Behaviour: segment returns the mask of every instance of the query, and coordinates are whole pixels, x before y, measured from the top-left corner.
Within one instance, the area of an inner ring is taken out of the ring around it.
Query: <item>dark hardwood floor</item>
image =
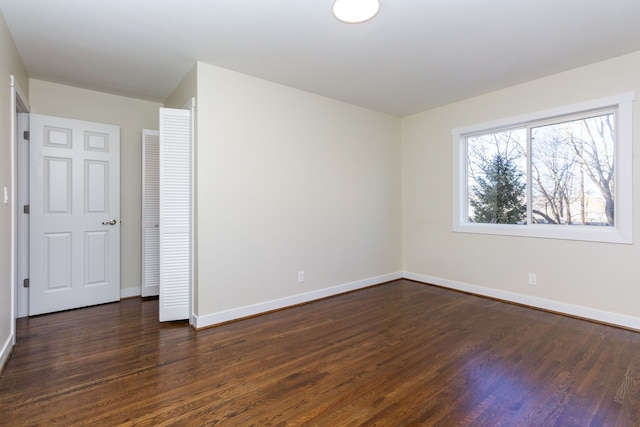
[[[140,299],[18,320],[18,343],[0,379],[0,425],[85,426],[140,425],[156,426],[249,425],[386,426],[640,426],[640,334],[633,332],[516,306],[408,281],[399,281],[197,332],[184,323],[158,324],[157,301]]]

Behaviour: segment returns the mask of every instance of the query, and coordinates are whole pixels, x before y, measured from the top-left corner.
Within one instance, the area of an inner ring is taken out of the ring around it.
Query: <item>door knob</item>
[[[107,221],[102,222],[102,225],[113,225],[117,224],[117,220],[115,219],[111,219],[113,220]]]

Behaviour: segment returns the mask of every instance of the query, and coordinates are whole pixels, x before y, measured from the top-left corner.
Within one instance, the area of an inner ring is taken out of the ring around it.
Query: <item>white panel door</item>
[[[155,296],[159,295],[159,221],[159,131],[145,129],[142,133],[142,263],[141,297]]]
[[[117,126],[32,114],[30,122],[30,242],[29,246],[30,266],[29,315],[33,315],[116,301],[120,299],[120,164],[120,128]]]
[[[159,313],[160,321],[167,321],[189,319],[191,310],[190,295],[192,282],[192,132],[191,111],[185,110],[160,108],[160,235],[160,278]]]

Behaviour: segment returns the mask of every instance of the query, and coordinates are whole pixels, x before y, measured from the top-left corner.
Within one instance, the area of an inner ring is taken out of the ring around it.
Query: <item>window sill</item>
[[[467,224],[454,225],[453,232],[463,233],[501,235],[506,236],[525,237],[594,242],[621,244],[633,244],[632,232],[624,232],[616,228],[610,227],[600,227],[595,229],[589,226],[539,225],[491,224]]]

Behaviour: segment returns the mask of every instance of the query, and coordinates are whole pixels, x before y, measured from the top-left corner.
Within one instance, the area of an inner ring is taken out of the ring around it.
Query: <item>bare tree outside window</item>
[[[612,113],[598,116],[531,128],[532,202],[533,221],[539,223],[582,225],[613,226],[615,215],[614,157],[615,133]]]

